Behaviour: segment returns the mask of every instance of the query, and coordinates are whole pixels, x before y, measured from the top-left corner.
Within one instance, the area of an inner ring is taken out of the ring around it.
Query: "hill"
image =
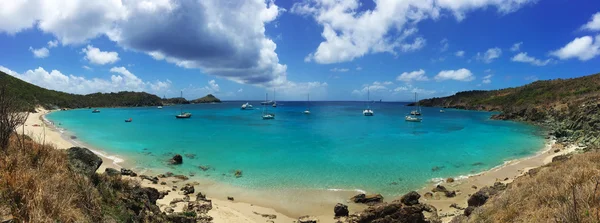
[[[499,111],[500,113],[491,117],[495,119],[524,121],[546,126],[555,137],[561,142],[574,142],[596,147],[600,146],[600,114],[600,74],[586,76],[577,78],[538,81],[519,87],[488,91],[470,91],[460,92],[454,95],[446,97],[421,100],[420,105],[424,106],[443,107],[474,110]]]
[[[184,98],[180,97],[175,97],[177,98],[162,99],[162,103],[165,105],[183,104],[190,104],[190,102]]]
[[[205,96],[204,97],[193,100],[190,102],[195,104],[202,103],[219,103],[222,101],[211,94],[209,94]]]
[[[148,106],[155,106],[162,105],[161,99],[157,96],[143,92],[126,92],[126,91],[115,93],[97,93],[85,95],[72,94],[58,91],[50,90],[28,83],[5,73],[0,71],[0,86],[6,86],[8,93],[16,96],[25,109],[32,109],[39,105],[49,109],[58,108],[72,108],[95,107],[125,107]]]

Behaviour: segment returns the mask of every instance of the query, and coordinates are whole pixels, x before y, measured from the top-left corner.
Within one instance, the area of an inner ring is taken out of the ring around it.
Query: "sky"
[[[109,0],[98,1],[78,0],[14,0],[0,2],[0,70],[23,80],[49,89],[81,94],[98,92],[143,91],[166,97],[178,97],[181,91],[187,99],[194,99],[210,93],[224,100],[263,100],[266,93],[276,92],[276,100],[305,100],[308,94],[312,100],[367,100],[367,90],[371,100],[398,101],[412,101],[415,91],[420,98],[447,96],[464,90],[488,90],[519,86],[539,80],[580,77],[600,72],[600,1],[592,0],[297,0]]]

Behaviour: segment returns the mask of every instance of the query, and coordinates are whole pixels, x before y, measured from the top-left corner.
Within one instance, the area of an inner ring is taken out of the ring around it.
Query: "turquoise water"
[[[404,122],[403,116],[411,110],[402,103],[376,103],[371,106],[376,114],[372,117],[362,116],[363,102],[312,102],[312,115],[305,115],[301,113],[305,108],[305,102],[281,102],[278,108],[271,109],[276,115],[276,120],[261,120],[261,109],[248,111],[240,110],[241,101],[218,104],[186,105],[183,110],[194,113],[191,119],[174,119],[180,107],[150,108],[106,108],[95,114],[87,109],[54,112],[47,117],[83,142],[111,154],[117,154],[138,169],[148,168],[186,174],[193,173],[198,176],[246,188],[272,189],[358,189],[390,195],[398,195],[410,190],[418,189],[433,178],[452,177],[480,172],[501,165],[504,161],[534,154],[543,147],[544,141],[540,130],[535,127],[513,122],[489,120],[491,113],[485,112],[450,110],[440,113],[438,108],[423,108],[423,123]],[[170,166],[165,162],[175,153],[196,155],[192,160],[184,156],[184,164],[176,167]],[[243,170],[243,177],[236,178],[232,176],[235,169]],[[205,172],[199,169],[200,164],[215,168]],[[123,120],[132,117],[134,121],[126,124]]]

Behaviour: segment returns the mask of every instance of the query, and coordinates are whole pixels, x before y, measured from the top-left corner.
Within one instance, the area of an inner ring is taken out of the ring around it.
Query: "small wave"
[[[345,191],[356,192],[364,194],[366,194],[366,191],[365,190],[357,189],[343,189],[331,188],[326,190],[331,191],[336,191],[334,192]]]

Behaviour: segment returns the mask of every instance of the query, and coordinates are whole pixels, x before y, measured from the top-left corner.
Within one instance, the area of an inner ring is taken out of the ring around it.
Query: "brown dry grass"
[[[538,173],[531,175],[526,175],[517,179],[502,193],[492,198],[483,206],[477,209],[467,222],[572,222],[577,223],[600,222],[600,152],[589,152],[584,154],[574,155],[572,159],[562,162],[555,162],[540,168]]]

